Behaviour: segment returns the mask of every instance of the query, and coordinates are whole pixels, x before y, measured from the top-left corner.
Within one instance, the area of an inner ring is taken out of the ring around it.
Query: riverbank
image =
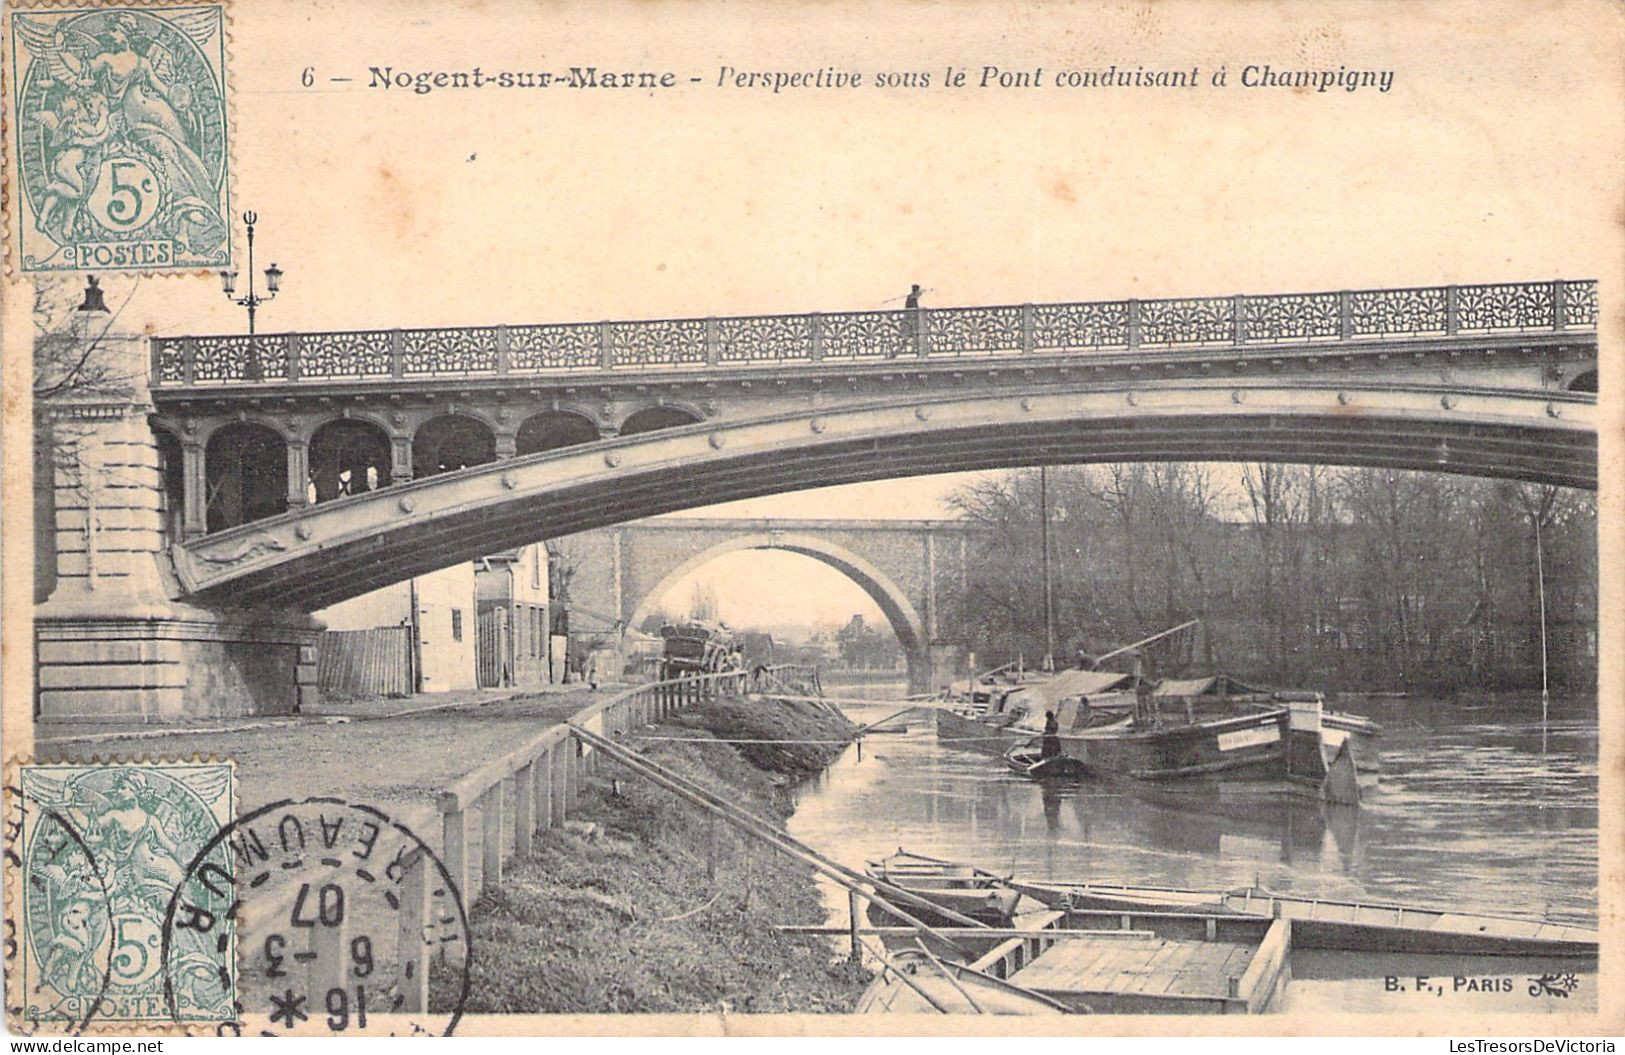
[[[692,805],[608,762],[586,784],[568,827],[539,832],[533,858],[517,864],[502,884],[484,893],[469,914],[475,954],[468,1012],[636,1013],[849,1011],[869,979],[869,972],[844,961],[826,940],[777,933],[774,924],[824,922],[824,909],[809,868],[737,833]],[[734,698],[693,706],[640,733],[633,748],[779,827],[794,809],[790,789],[819,773],[840,755],[854,725],[814,704]],[[727,744],[723,740],[826,741],[822,743]]]

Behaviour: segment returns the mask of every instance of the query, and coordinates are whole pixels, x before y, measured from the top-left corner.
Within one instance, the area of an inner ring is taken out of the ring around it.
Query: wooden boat
[[[992,1013],[1256,1013],[1274,1010],[1290,978],[1291,921],[1248,917],[1161,913],[1122,914],[1103,921],[1088,920],[1073,913],[1041,913],[1030,929],[1002,933],[990,947],[978,946],[972,963],[958,964],[897,953],[890,959],[947,1011],[970,1010],[967,994]],[[919,1012],[935,1010],[920,992],[902,993],[907,984],[888,969],[860,997],[859,1012]],[[955,930],[956,941],[974,940],[974,931]],[[966,991],[958,994],[945,975],[950,974]],[[905,932],[887,930],[901,941]],[[1015,992],[998,987],[1006,982]]]
[[[860,1014],[890,1013],[903,1014],[958,1013],[1008,1015],[1052,1014],[1066,1010],[1040,995],[955,962],[933,959],[922,951],[903,950],[891,956],[890,961],[860,997],[854,1011]],[[907,973],[908,979],[898,977],[899,970]]]
[[[1239,711],[1271,711],[1298,694],[1276,692],[1244,684],[1224,673],[1191,679],[1164,679],[1151,692],[1152,704],[1160,710],[1185,711],[1192,715],[1208,715]],[[1321,735],[1329,754],[1333,756],[1346,740],[1350,745],[1359,771],[1374,773],[1380,771],[1380,748],[1381,726],[1371,719],[1352,713],[1323,709]]]
[[[938,741],[959,748],[1004,755],[1042,733],[1045,712],[1055,713],[1062,736],[1119,736],[1130,728],[1137,698],[1132,675],[1118,672],[1069,670],[1020,682],[983,682],[937,713]],[[1215,729],[1216,734],[1247,727],[1247,719],[1280,714],[1291,701],[1318,698],[1315,694],[1271,692],[1247,686],[1223,674],[1193,679],[1167,679],[1152,687],[1146,700],[1151,718],[1168,731],[1184,728],[1192,731],[1163,741],[1171,746],[1213,723],[1235,722]],[[1378,770],[1380,725],[1361,716],[1321,709],[1319,736],[1329,762],[1347,741],[1357,771],[1372,773]],[[1176,763],[1177,775],[1234,769],[1275,753],[1268,749],[1235,754],[1213,750],[1205,760],[1215,768],[1192,770]],[[1018,773],[1037,761],[1037,756],[1007,761]],[[1079,752],[1067,751],[1089,771],[1090,763]],[[1094,771],[1119,771],[1103,760]],[[1100,745],[1099,751],[1119,755],[1110,745]],[[1049,767],[1053,776],[1066,767]],[[1227,745],[1239,737],[1226,737]]]
[[[1040,778],[1085,776],[1146,782],[1201,779],[1243,782],[1338,805],[1358,805],[1360,795],[1357,769],[1347,740],[1332,754],[1323,739],[1323,706],[1319,694],[1279,694],[1280,700],[1272,710],[1204,717],[1191,714],[1163,716],[1145,706],[1136,715],[1106,725],[1054,736],[1069,764],[1043,757],[1043,736],[1008,750],[1005,760],[1013,771]]]
[[[901,849],[880,861],[869,861],[867,872],[871,877],[903,888],[943,908],[963,916],[994,925],[1009,925],[1021,895],[1007,884],[1008,878],[968,865],[907,852]],[[922,907],[909,906],[909,911],[928,924],[952,923],[949,917],[932,913]],[[870,920],[878,925],[897,922],[891,914],[871,903],[869,907]]]
[[[1590,957],[1597,956],[1599,935],[1595,930],[1536,919],[1456,912],[1441,908],[1286,896],[1255,887],[1224,891],[1082,883],[1064,884],[1012,880],[1011,888],[1044,904],[1076,914],[1150,911],[1292,920],[1296,944],[1302,948],[1393,953]]]
[[[956,748],[998,755],[1041,730],[1044,711],[1054,708],[1066,695],[1091,695],[1098,698],[1130,682],[1131,675],[1111,672],[1065,671],[1054,675],[1034,673],[985,678],[959,687],[937,711],[937,734],[939,741]]]
[[[1166,725],[1154,725],[1128,717],[1108,725],[1057,735],[1063,753],[1087,774],[1160,780],[1221,772],[1263,778],[1286,776],[1286,745],[1290,734],[1288,710],[1283,706],[1273,711]],[[1037,761],[1038,743],[1010,752],[1012,762]]]
[[[1086,775],[1082,764],[1063,753],[1045,758],[1042,754],[1041,746],[1037,744],[1022,744],[1010,749],[1004,756],[1007,767],[1019,775],[1036,780],[1074,780]]]
[[[1348,977],[1380,980],[1398,954],[1444,955],[1458,973],[1554,972],[1595,975],[1597,959],[1596,933],[1558,925],[1396,906],[1283,898],[1256,891],[1213,892],[1018,881],[1012,885],[1026,895],[1062,906],[1046,912],[1023,912],[1016,927],[987,931],[966,927],[944,929],[925,940],[941,949],[937,956],[979,1001],[982,978],[1005,980],[1031,996],[1061,1004],[1068,1010],[1101,1013],[1267,1013],[1282,1008],[1294,974],[1293,953],[1320,950],[1347,953]],[[921,996],[896,993],[897,980],[881,978],[865,994],[859,1009],[873,1013],[934,1010]],[[885,927],[866,930],[893,949],[922,940],[913,928]],[[789,926],[785,931],[841,935],[845,927]],[[946,943],[951,937],[969,962],[949,964]],[[954,1011],[969,1005],[943,993],[940,1002]],[[1019,1013],[1041,1013],[1034,1004],[1018,1001]],[[916,966],[910,980],[924,975],[925,967]],[[907,971],[899,951],[890,958]],[[1080,903],[1113,907],[1079,908]]]

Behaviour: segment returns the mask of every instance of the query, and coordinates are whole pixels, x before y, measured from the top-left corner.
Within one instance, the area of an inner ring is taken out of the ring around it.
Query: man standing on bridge
[[[908,313],[904,321],[902,346],[895,351],[887,352],[887,358],[896,358],[902,355],[912,354],[917,347],[915,342],[919,339],[919,317],[920,299],[924,291],[919,284],[913,284],[910,291],[905,298],[905,309]]]

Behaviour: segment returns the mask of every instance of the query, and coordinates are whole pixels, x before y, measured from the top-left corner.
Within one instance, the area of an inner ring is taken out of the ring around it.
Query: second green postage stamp
[[[81,1033],[104,1025],[216,1023],[236,1018],[235,927],[230,925],[187,928],[184,920],[232,921],[236,915],[232,866],[218,834],[234,820],[233,768],[226,762],[19,764],[8,773],[6,850],[13,877],[7,888],[7,1011],[13,1028],[24,1032]],[[212,877],[212,883],[181,886],[189,871]],[[165,929],[175,916],[174,900],[188,900],[178,925]]]

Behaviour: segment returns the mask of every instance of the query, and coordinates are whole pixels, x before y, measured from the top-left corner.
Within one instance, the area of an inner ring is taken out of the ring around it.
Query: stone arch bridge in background
[[[962,646],[939,638],[939,611],[962,593],[966,579],[968,540],[975,528],[963,522],[949,520],[815,519],[777,519],[660,517],[602,528],[560,539],[560,549],[575,566],[570,585],[571,606],[615,616],[623,628],[638,628],[668,591],[691,573],[732,552],[772,549],[802,555],[831,567],[860,587],[883,612],[907,659],[910,692],[928,692],[946,683],[963,665]]]

